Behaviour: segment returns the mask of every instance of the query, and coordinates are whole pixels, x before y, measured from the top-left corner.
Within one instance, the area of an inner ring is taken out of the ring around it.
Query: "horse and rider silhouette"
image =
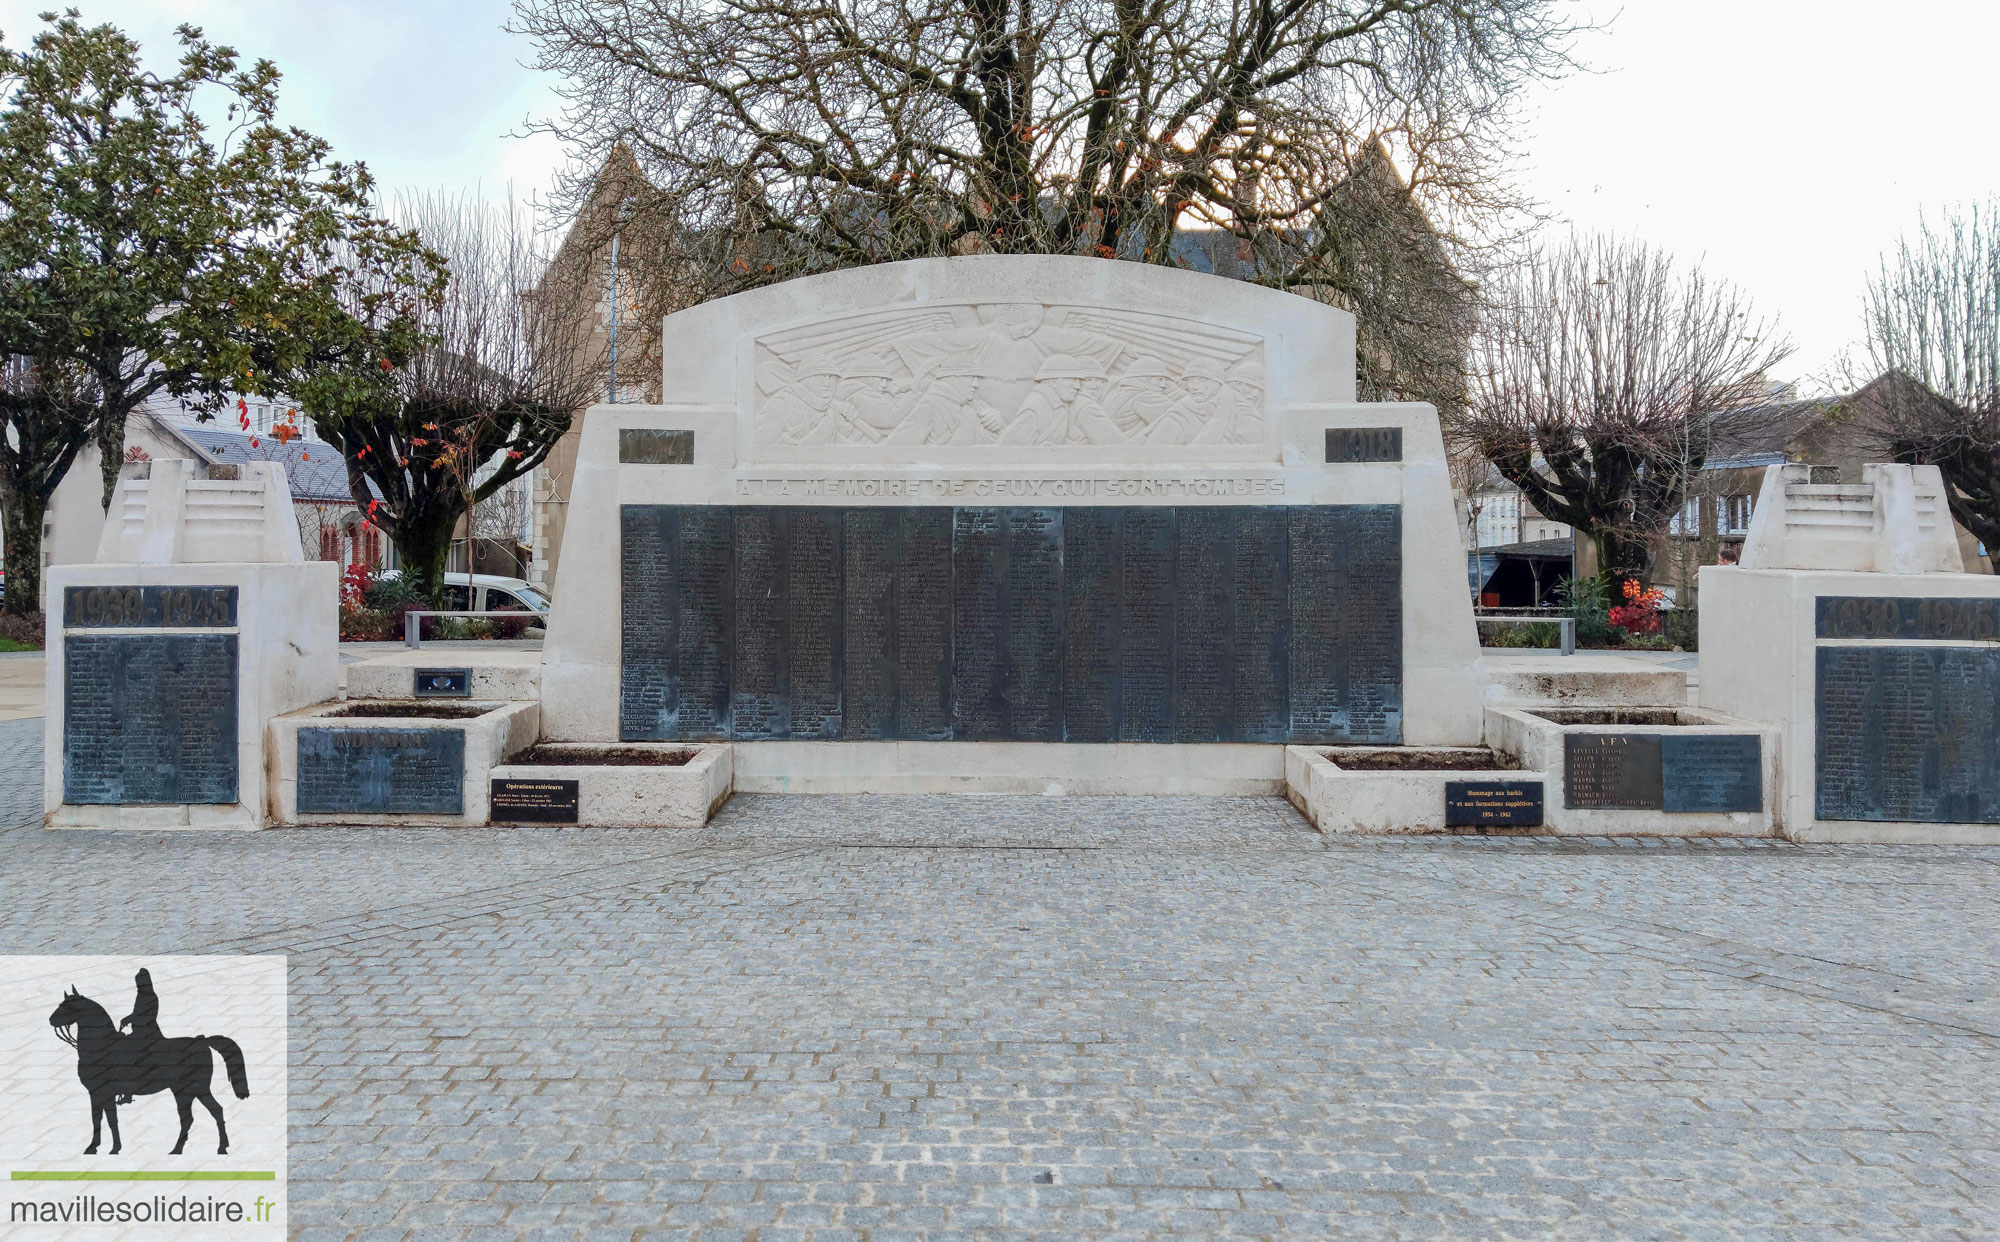
[[[92,1139],[84,1154],[98,1153],[103,1122],[109,1122],[113,1156],[122,1150],[116,1106],[166,1089],[174,1094],[180,1122],[179,1138],[170,1154],[182,1154],[192,1123],[192,1104],[198,1099],[212,1116],[218,1129],[218,1154],[228,1154],[228,1137],[222,1106],[211,1093],[212,1052],[221,1054],[236,1098],[245,1100],[250,1094],[241,1047],[224,1035],[166,1039],[158,1024],[159,1001],[148,970],[141,968],[135,978],[136,997],[132,1012],[115,1028],[106,1009],[72,987],[48,1020],[58,1037],[78,1050],[77,1076],[89,1095],[92,1115]]]

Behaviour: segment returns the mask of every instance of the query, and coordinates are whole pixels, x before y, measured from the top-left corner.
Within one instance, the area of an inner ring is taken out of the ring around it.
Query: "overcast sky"
[[[1909,6],[1828,0],[1588,0],[1611,26],[1579,49],[1597,71],[1538,93],[1528,116],[1520,180],[1553,214],[1584,226],[1635,232],[1746,286],[1761,310],[1776,313],[1800,348],[1784,375],[1814,377],[1856,341],[1861,292],[1880,255],[1926,211],[2000,193],[2000,141],[1994,141],[1987,57],[2000,38],[2000,7],[1987,0],[1936,0]],[[561,154],[548,140],[507,136],[555,104],[545,84],[520,65],[532,49],[500,29],[510,7],[498,0],[74,0],[87,20],[119,23],[151,53],[171,51],[173,26],[192,21],[249,56],[270,56],[287,76],[281,96],[287,119],[329,138],[343,157],[364,159],[389,189],[545,190]],[[17,47],[56,0],[0,0],[0,32]]]

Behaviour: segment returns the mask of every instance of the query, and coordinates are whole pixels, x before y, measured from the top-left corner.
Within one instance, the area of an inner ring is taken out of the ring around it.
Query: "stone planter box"
[[[731,745],[687,743],[621,743],[611,747],[604,744],[545,743],[490,771],[494,781],[576,782],[577,823],[590,826],[652,828],[696,828],[704,826],[728,799],[733,789],[733,758]],[[614,756],[635,751],[621,762],[535,762],[553,754],[585,759],[608,751]],[[673,755],[689,753],[687,762],[679,764],[647,763],[640,755]],[[493,822],[519,822],[502,819],[496,812]]]
[[[1540,771],[1520,770],[1509,757],[1478,748],[1334,747],[1293,745],[1286,748],[1286,795],[1323,834],[1408,834],[1497,831],[1540,834],[1550,830],[1540,824],[1450,825],[1447,811],[1447,786],[1461,781],[1512,787],[1542,785],[1546,808],[1551,787]]]
[[[1493,749],[1518,757],[1524,767],[1548,773],[1547,820],[1556,835],[1771,836],[1780,831],[1775,792],[1780,788],[1780,731],[1694,707],[1597,707],[1488,705],[1485,710],[1485,737]],[[1570,756],[1591,767],[1570,778]]]
[[[487,823],[491,771],[506,756],[532,745],[540,730],[540,708],[534,702],[377,700],[364,703],[328,702],[272,719],[268,726],[272,820],[286,824],[481,825]],[[329,793],[352,809],[324,809]],[[307,771],[305,797],[301,796],[301,770]]]

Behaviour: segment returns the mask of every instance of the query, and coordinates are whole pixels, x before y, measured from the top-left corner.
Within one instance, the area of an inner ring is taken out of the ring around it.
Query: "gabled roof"
[[[296,439],[283,443],[270,434],[251,435],[212,424],[185,425],[154,416],[153,423],[160,433],[183,443],[197,459],[233,465],[260,461],[282,463],[295,501],[353,504],[344,461],[336,447],[316,440]]]

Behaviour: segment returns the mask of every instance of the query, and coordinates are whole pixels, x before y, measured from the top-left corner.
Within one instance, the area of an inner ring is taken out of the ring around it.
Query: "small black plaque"
[[[1973,641],[2000,641],[2000,598],[1887,597],[1817,597],[1816,602],[1816,633],[1819,638]]]
[[[619,464],[664,465],[679,465],[692,464],[694,460],[694,431],[685,429],[624,428],[619,431]]]
[[[414,696],[418,698],[470,698],[470,668],[418,668],[414,670],[413,685]]]
[[[456,728],[300,728],[298,735],[297,805],[301,813],[461,814],[463,810],[464,730]]]
[[[1402,429],[1398,427],[1376,428],[1330,428],[1326,430],[1326,463],[1340,463],[1400,462],[1402,458]]]
[[[1666,813],[1757,812],[1764,808],[1760,738],[1756,735],[1670,734],[1661,738],[1661,757],[1664,792],[1663,808]]]
[[[1537,827],[1544,822],[1544,784],[1540,781],[1452,781],[1445,784],[1446,823],[1447,827]]]
[[[491,823],[578,823],[579,782],[574,780],[494,779],[490,786]]]
[[[1664,809],[1661,739],[1659,735],[1569,732],[1564,735],[1565,783],[1565,807],[1573,809]]]
[[[234,634],[71,635],[64,642],[64,801],[73,804],[228,804],[238,802],[238,636]]]
[[[163,586],[105,585],[68,587],[64,593],[64,625],[69,628],[226,628],[236,626],[238,588],[234,586]]]

